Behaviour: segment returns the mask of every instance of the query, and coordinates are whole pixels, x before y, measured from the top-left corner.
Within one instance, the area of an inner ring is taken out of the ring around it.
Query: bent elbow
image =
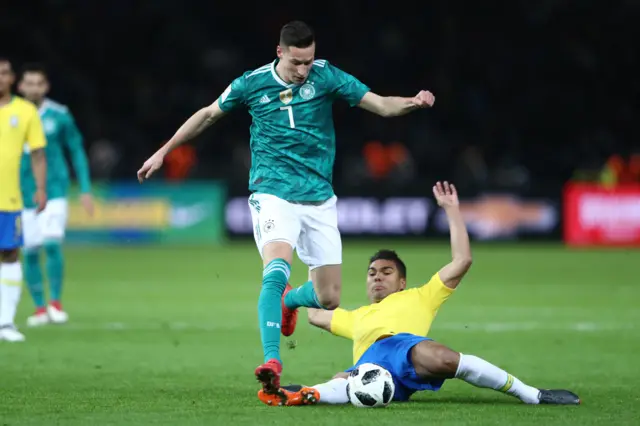
[[[384,107],[381,107],[378,113],[381,117],[385,118],[389,118],[394,116],[391,111],[387,108],[383,106]]]
[[[458,260],[460,268],[465,272],[469,270],[472,265],[473,261],[471,256],[466,256]]]
[[[456,276],[464,276],[470,268],[472,264],[472,260],[471,256],[463,256],[454,258],[451,264]]]

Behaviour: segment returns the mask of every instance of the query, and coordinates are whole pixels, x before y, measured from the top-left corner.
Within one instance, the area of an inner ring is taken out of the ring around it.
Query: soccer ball
[[[369,363],[365,363],[355,368],[348,377],[347,390],[348,395],[351,402],[354,406],[361,408],[386,407],[391,401],[393,397],[395,389],[394,383],[391,374],[385,369],[375,364]]]

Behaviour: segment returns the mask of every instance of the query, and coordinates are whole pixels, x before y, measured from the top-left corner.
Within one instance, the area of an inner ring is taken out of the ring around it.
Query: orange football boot
[[[320,397],[319,393],[316,389],[308,387],[304,387],[296,385],[282,387],[276,393],[272,394],[265,393],[262,389],[258,393],[258,397],[264,404],[272,406],[291,406],[314,405],[318,403]]]

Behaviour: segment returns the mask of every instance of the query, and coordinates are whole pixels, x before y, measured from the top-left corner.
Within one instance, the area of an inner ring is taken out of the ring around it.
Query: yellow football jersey
[[[20,186],[20,165],[25,143],[31,151],[46,147],[46,141],[39,115],[35,105],[15,95],[8,104],[0,107],[0,211],[13,212],[22,210],[23,203]]]
[[[389,295],[379,303],[369,305],[350,311],[339,308],[334,310],[331,325],[332,334],[353,340],[353,359],[354,365],[371,345],[382,337],[403,333],[409,333],[426,337],[439,308],[450,296],[455,291],[445,286],[437,273],[422,287],[409,289]]]

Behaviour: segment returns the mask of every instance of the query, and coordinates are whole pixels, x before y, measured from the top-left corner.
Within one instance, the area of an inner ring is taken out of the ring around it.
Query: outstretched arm
[[[327,331],[331,332],[331,323],[333,316],[334,311],[332,309],[331,311],[327,310],[311,308],[307,308],[308,314],[308,320],[310,324]]]
[[[452,261],[443,267],[439,272],[440,278],[445,286],[450,288],[455,289],[469,269],[472,263],[472,258],[470,244],[466,226],[459,208],[458,196],[455,186],[445,181],[444,184],[438,182],[433,188],[433,193],[438,203],[445,211],[449,225],[452,256]]]
[[[225,114],[221,109],[216,101],[210,105],[201,109],[191,116],[176,132],[172,138],[146,161],[138,172],[138,180],[142,183],[145,179],[149,179],[153,173],[161,167],[165,156],[174,149],[180,145],[194,138],[217,121]]]
[[[367,92],[363,97],[358,106],[366,110],[374,113],[383,117],[391,117],[404,115],[417,109],[432,107],[435,101],[434,95],[428,91],[421,91],[414,97],[398,97],[390,96],[386,97],[378,95],[372,92]]]

